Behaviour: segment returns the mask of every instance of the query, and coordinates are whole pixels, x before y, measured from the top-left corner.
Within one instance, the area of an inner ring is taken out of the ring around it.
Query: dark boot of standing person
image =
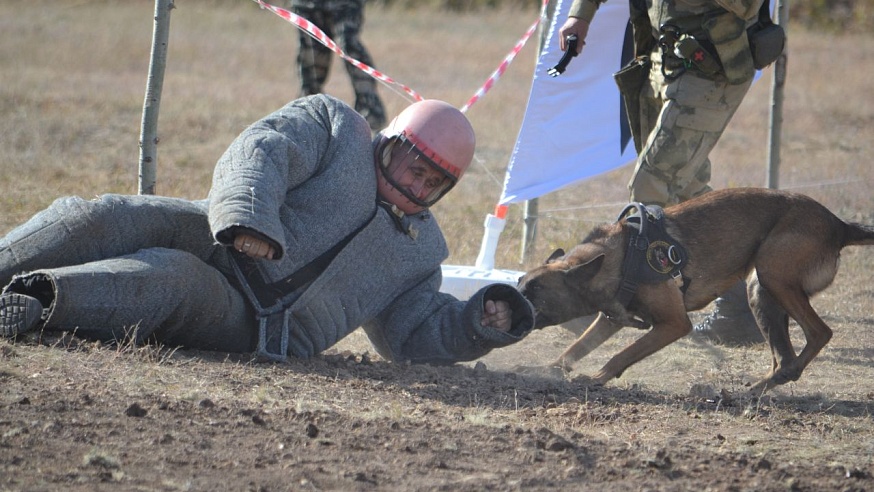
[[[748,301],[745,281],[739,281],[714,301],[716,307],[702,321],[694,326],[692,334],[695,338],[707,340],[717,344],[729,346],[743,346],[763,343],[765,340],[750,309]]]

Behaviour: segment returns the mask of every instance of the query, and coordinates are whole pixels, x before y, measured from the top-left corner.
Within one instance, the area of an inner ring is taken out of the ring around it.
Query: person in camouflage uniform
[[[360,39],[360,33],[364,19],[364,8],[365,0],[291,0],[291,8],[294,13],[308,20],[317,26],[336,42],[347,55],[369,66],[374,67],[372,58]],[[321,93],[328,78],[333,56],[333,52],[303,31],[299,31],[299,50],[297,58],[301,97]],[[385,109],[377,91],[377,81],[351,64],[345,63],[355,95],[354,109],[364,116],[374,133],[382,130],[386,122]]]
[[[763,0],[630,0],[630,8],[636,66],[640,74],[632,91],[623,91],[630,126],[638,155],[633,175],[628,185],[631,201],[664,206],[675,204],[710,191],[711,163],[708,157],[751,86],[755,70],[745,30],[755,22]],[[715,342],[738,345],[764,342],[747,303],[745,284],[742,280],[716,301],[716,309],[693,332]],[[567,49],[566,38],[573,34],[578,36],[578,50],[582,51],[590,24],[603,0],[574,0],[565,23],[560,30],[561,49]]]

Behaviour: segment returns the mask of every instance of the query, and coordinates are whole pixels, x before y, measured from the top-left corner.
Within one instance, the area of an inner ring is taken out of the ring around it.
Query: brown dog
[[[811,198],[802,195],[766,189],[747,188],[714,191],[664,210],[664,229],[680,246],[686,260],[677,277],[650,284],[641,283],[620,302],[626,251],[638,229],[625,218],[595,228],[584,241],[566,254],[559,249],[545,264],[526,273],[519,281],[519,290],[536,308],[536,328],[560,324],[576,318],[601,312],[599,316],[553,365],[567,369],[625,326],[651,329],[608,361],[593,378],[601,384],[621,375],[628,367],[690,333],[692,325],[687,313],[704,307],[741,279],[747,279],[750,306],[772,352],[772,371],[752,388],[758,393],[799,378],[805,368],[831,338],[832,332],[810,305],[808,298],[830,286],[837,272],[840,253],[845,246],[874,244],[874,227],[846,223]],[[797,356],[789,338],[788,315],[802,327],[807,343]]]

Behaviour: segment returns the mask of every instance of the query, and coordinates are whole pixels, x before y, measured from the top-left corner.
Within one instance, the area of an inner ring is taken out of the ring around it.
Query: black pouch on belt
[[[767,0],[762,3],[762,7],[760,8],[758,21],[747,29],[747,36],[755,69],[761,69],[766,67],[775,61],[784,51],[786,36],[784,29],[779,25],[773,23],[768,10],[769,3]]]

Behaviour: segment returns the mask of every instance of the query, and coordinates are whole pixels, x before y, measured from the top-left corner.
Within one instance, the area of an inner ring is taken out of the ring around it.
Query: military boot
[[[743,346],[761,343],[765,340],[749,307],[745,282],[741,280],[715,300],[715,309],[694,327],[691,335],[696,338],[727,346]]]

